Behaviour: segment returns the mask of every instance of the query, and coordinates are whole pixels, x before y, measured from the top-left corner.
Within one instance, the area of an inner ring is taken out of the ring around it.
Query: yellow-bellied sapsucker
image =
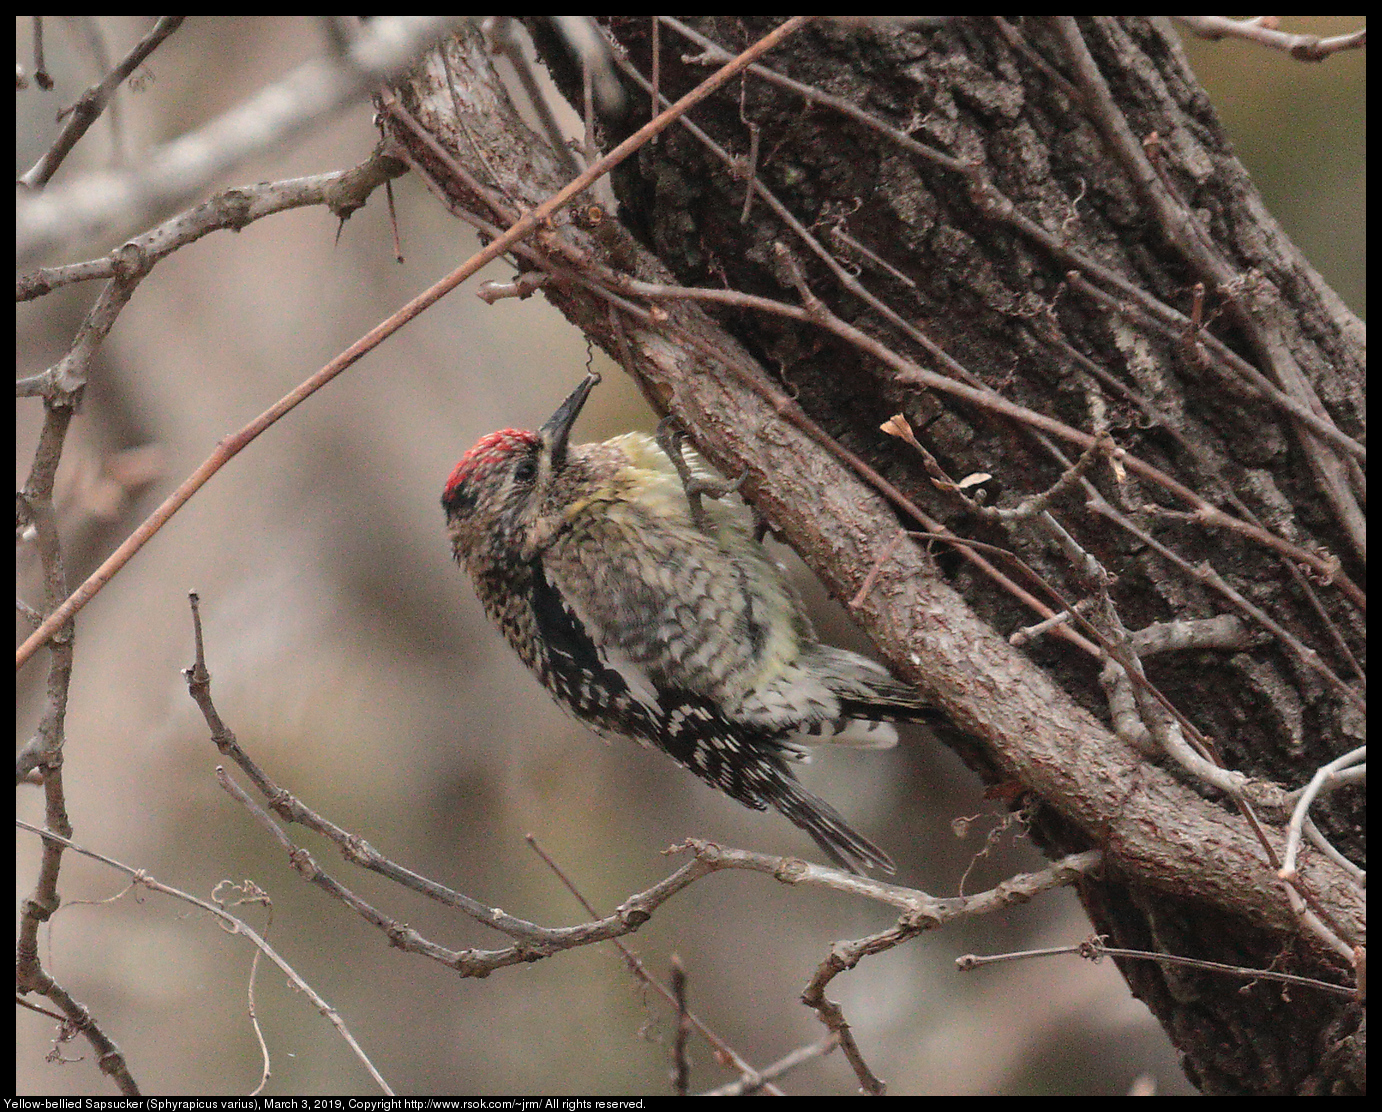
[[[834,809],[799,785],[788,762],[806,758],[805,745],[827,742],[865,748],[892,747],[898,735],[888,722],[920,720],[932,716],[918,694],[880,666],[854,653],[819,643],[792,589],[755,536],[752,513],[736,495],[693,509],[685,484],[667,453],[650,436],[632,432],[598,444],[568,445],[570,430],[598,376],[589,375],[538,432],[507,429],[485,436],[464,455],[446,483],[442,499],[455,557],[468,568],[485,611],[559,704],[602,736],[619,735],[661,750],[714,787],[758,811],[771,805],[810,835],[831,860],[857,873],[868,866],[893,871],[888,854],[849,827]],[[682,456],[696,483],[712,483],[719,477],[688,449]]]

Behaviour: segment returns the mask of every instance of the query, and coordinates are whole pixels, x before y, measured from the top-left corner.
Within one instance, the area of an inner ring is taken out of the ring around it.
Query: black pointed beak
[[[558,468],[564,463],[570,431],[593,387],[600,383],[601,379],[597,373],[591,371],[567,398],[548,421],[540,428],[540,434],[548,445],[553,466]]]

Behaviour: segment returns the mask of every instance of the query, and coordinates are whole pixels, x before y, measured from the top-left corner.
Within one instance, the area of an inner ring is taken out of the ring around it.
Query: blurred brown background
[[[558,926],[587,918],[523,840],[530,831],[604,912],[676,866],[659,851],[690,835],[763,851],[814,855],[809,839],[780,818],[745,811],[652,752],[600,742],[557,710],[484,619],[465,576],[451,564],[437,499],[457,456],[487,430],[541,423],[583,372],[584,340],[538,297],[483,305],[470,283],[439,304],[266,434],[218,475],[80,616],[64,765],[76,840],[206,899],[219,880],[253,878],[275,901],[270,941],[331,1004],[398,1092],[666,1092],[672,1023],[606,943],[470,981],[402,952],[294,874],[280,851],[214,781],[218,757],[180,673],[192,661],[187,589],[201,592],[215,702],[241,742],[285,787],[398,862],[526,919]],[[388,314],[470,255],[476,242],[409,177],[394,183],[405,262],[396,263],[382,191],[340,233],[324,209],[301,210],[203,239],[157,266],[104,345],[58,474],[69,581],[75,586],[212,448]],[[956,955],[1077,942],[1089,928],[1068,892],[1011,913],[926,935],[832,983],[872,1066],[895,1092],[1121,1092],[1145,1075],[1163,1092],[1188,1091],[1166,1038],[1112,969],[1062,957],[956,974]],[[244,1011],[251,949],[184,904],[149,894],[99,904],[124,887],[119,874],[69,853],[42,959],[121,1046],[146,1093],[246,1093],[258,1082],[260,1055]],[[1188,45],[1240,152],[1298,245],[1353,307],[1363,311],[1364,56],[1358,52],[1312,66],[1237,41]],[[894,919],[888,908],[732,872],[705,879],[661,909],[629,943],[660,977],[675,950],[688,970],[692,1008],[758,1067],[825,1033],[796,997],[834,940],[880,931]],[[892,753],[822,755],[803,776],[900,862],[899,881],[950,896],[1002,811],[944,749],[916,730]],[[153,58],[141,92],[120,94],[125,149],[137,153],[219,115],[324,48],[315,20],[192,18]],[[274,1068],[266,1093],[370,1091],[369,1080],[327,1023],[271,969],[261,969],[255,993]],[[329,846],[291,828],[324,868],[388,913],[446,946],[500,947],[504,938],[344,864]],[[19,95],[17,167],[27,168],[53,137],[52,116],[96,76],[75,25],[49,21],[46,47],[57,89]],[[345,169],[366,157],[376,139],[365,105],[269,160],[242,167],[217,186]],[[49,1064],[53,1023],[19,1011],[17,1092],[113,1094],[81,1040],[62,1047],[78,1064]],[[33,375],[60,357],[96,290],[86,285],[18,306],[17,365]],[[576,432],[586,440],[656,423],[627,379],[597,352],[604,378]],[[965,881],[973,893],[1041,860],[1010,830]],[[790,1076],[788,1091],[853,1093],[855,1080],[838,1053]],[[18,675],[18,740],[28,739],[43,703],[44,654]],[[825,639],[860,648],[858,633],[796,564]],[[113,157],[106,121],[77,150],[58,183]],[[39,402],[18,405],[17,481],[28,471],[41,418]],[[110,17],[100,23],[117,58],[146,30],[147,21]],[[38,842],[19,832],[17,897],[32,890]],[[693,1088],[731,1078],[696,1041]],[[41,601],[33,553],[19,548],[20,597]],[[1286,29],[1332,35],[1353,29],[1346,19],[1287,20]],[[152,480],[124,495],[109,476],[149,466]],[[41,792],[22,786],[17,813],[41,824]],[[958,816],[979,816],[963,842],[950,829]],[[18,22],[19,57],[27,58],[28,21]]]

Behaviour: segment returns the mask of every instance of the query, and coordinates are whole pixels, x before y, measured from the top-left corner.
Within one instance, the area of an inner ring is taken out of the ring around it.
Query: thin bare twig
[[[732,1047],[697,1016],[687,1010],[686,1021],[706,1039],[720,1061],[732,1065],[740,1074],[742,1083],[755,1091],[765,1091],[772,1095],[783,1095],[773,1086],[765,1083],[762,1075],[756,1070]],[[664,985],[649,973],[641,960],[619,939],[612,939],[614,945],[635,977],[658,993],[681,1014],[674,990]],[[525,837],[528,844],[552,871],[563,885],[592,917],[598,917],[599,913],[561,867],[530,833]]]
[[[1357,990],[1351,987],[1278,971],[1259,969],[1176,955],[1106,946],[1101,938],[1093,937],[1075,945],[1028,950],[1003,954],[984,955],[966,954],[956,959],[956,968],[967,973],[982,966],[1032,958],[1074,954],[1095,962],[1106,956],[1137,960],[1145,960],[1165,965],[1196,969],[1238,977],[1251,981],[1267,980],[1313,988],[1337,996],[1356,998]]]
[[[678,1096],[687,1096],[689,1089],[690,1065],[687,1051],[689,1035],[692,1027],[687,999],[687,978],[685,969],[678,955],[673,953],[670,959],[671,973],[670,977],[671,987],[676,1009],[676,1026],[674,1034],[671,1077],[673,1093]]]
[[[160,882],[141,869],[137,869],[82,846],[49,830],[43,830],[17,818],[16,825],[37,835],[46,841],[56,841],[65,848],[102,863],[128,876],[137,884],[150,890],[188,903],[212,915],[231,933],[245,937],[278,967],[292,983],[335,1028],[383,1092],[393,1096],[393,1091],[358,1044],[340,1016],[262,937],[244,922],[217,905]]]
[[[48,183],[76,144],[101,114],[121,83],[142,64],[165,39],[175,32],[185,20],[186,16],[165,16],[159,18],[154,26],[102,80],[85,91],[70,108],[63,128],[48,149],[33,166],[17,179],[20,185],[29,189],[40,188]]]
[[[1366,45],[1366,27],[1343,35],[1322,38],[1314,35],[1289,33],[1280,30],[1278,17],[1255,17],[1244,21],[1222,16],[1173,16],[1176,20],[1200,37],[1212,42],[1230,36],[1288,53],[1298,61],[1319,62],[1341,51],[1360,49]]]

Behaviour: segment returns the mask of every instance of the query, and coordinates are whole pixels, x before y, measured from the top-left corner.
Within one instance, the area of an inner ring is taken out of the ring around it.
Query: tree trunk
[[[615,170],[621,227],[587,204],[540,233],[519,265],[548,271],[547,296],[637,378],[654,406],[674,413],[698,444],[842,600],[892,663],[948,712],[958,728],[947,740],[989,781],[1032,810],[1034,831],[1050,852],[1100,847],[1107,865],[1080,895],[1110,945],[1353,983],[1348,954],[1362,938],[1363,894],[1347,867],[1308,845],[1291,892],[1277,877],[1292,798],[1320,767],[1363,744],[1362,515],[1363,329],[1265,211],[1167,25],[1130,17],[954,20],[918,29],[815,21],[692,111]],[[1361,1006],[1313,988],[1247,981],[1154,961],[1118,959],[1123,975],[1171,1034],[1192,1081],[1207,1092],[1359,1092],[1365,1082]],[[435,66],[398,94],[407,111],[469,171],[466,178],[394,115],[388,133],[458,208],[493,222],[545,199],[571,177],[562,157],[516,120],[475,41],[450,50],[451,80]],[[703,17],[661,28],[655,68],[651,19],[600,19],[626,56],[606,62],[624,88],[624,115],[603,117],[607,150],[650,118],[651,94],[635,77],[657,71],[659,94],[673,102],[777,24],[766,18]],[[1349,785],[1318,798],[1310,817],[1348,860],[1364,862],[1363,790]],[[548,22],[532,22],[533,39],[567,97],[582,104],[582,71]],[[1082,615],[1015,648],[1008,636],[1076,602]],[[920,447],[879,430],[893,414],[904,415]],[[722,291],[719,302],[668,296],[672,285]],[[983,549],[902,535],[904,530],[982,541]]]

